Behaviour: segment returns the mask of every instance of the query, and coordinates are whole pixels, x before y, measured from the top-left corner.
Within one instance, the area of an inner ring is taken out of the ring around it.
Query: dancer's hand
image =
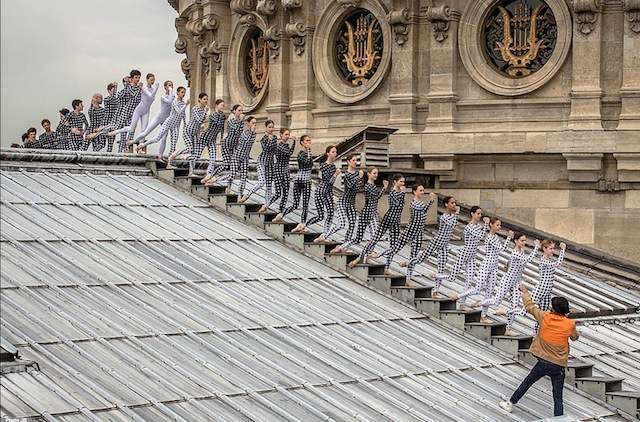
[[[560,245],[559,244],[561,250],[565,250],[566,248],[566,244],[565,242],[561,242]]]
[[[336,168],[335,174],[336,176],[340,174],[341,173],[341,169],[340,168]]]
[[[485,217],[484,216],[483,221],[488,224],[489,222],[490,224],[490,219],[489,217]]]
[[[187,99],[185,103],[187,106],[190,104],[190,99]]]
[[[364,171],[363,170],[359,170],[358,174],[359,178],[363,178],[364,174]]]
[[[438,197],[437,196],[434,192],[431,192],[429,195],[430,199],[434,201],[437,201]]]
[[[383,180],[383,188],[386,190],[388,188],[389,184],[388,180]]]
[[[535,246],[541,247],[540,246],[540,241],[537,239],[536,238],[534,242]]]
[[[406,186],[402,186],[400,189],[401,192],[406,193]]]
[[[513,239],[514,235],[514,232],[511,230],[509,230],[508,235],[509,238]]]
[[[520,284],[519,289],[522,293],[527,293],[528,291],[526,287],[522,284]]]
[[[460,206],[456,205],[455,209],[455,213],[458,213],[459,215],[460,211]]]

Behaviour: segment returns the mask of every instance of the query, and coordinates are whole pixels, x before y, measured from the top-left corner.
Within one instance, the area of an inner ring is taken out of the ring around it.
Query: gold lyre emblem
[[[269,63],[268,62],[268,46],[264,39],[262,33],[256,38],[251,38],[251,48],[249,52],[250,66],[249,65],[250,80],[254,95],[259,93],[266,83],[268,72]]]
[[[378,20],[374,18],[368,25],[366,16],[362,15],[357,19],[355,31],[353,26],[349,21],[345,21],[347,30],[344,34],[347,39],[347,51],[343,56],[343,61],[346,65],[348,70],[353,78],[351,82],[355,85],[365,84],[370,77],[368,74],[374,67],[376,61],[379,57],[379,52],[375,49],[374,42],[374,32],[379,31],[375,27]]]
[[[498,7],[502,15],[503,25],[503,38],[502,42],[497,42],[498,49],[501,54],[503,59],[508,62],[513,67],[507,72],[512,76],[527,76],[531,74],[531,70],[527,67],[531,61],[537,57],[542,44],[545,41],[537,39],[537,29],[538,15],[542,4],[539,4],[530,16],[530,7],[523,0],[516,6],[513,19],[504,7]]]

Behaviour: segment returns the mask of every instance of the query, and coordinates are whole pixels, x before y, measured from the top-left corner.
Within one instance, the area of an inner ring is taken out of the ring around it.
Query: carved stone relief
[[[402,8],[404,9],[390,11],[387,15],[387,20],[393,29],[395,42],[399,45],[403,45],[407,41],[407,37],[409,30],[409,25],[411,21],[411,14],[407,8]]]
[[[600,0],[573,0],[573,8],[575,16],[575,22],[580,32],[586,35],[590,34],[594,29],[601,9],[602,1]]]
[[[632,32],[636,33],[640,33],[640,0],[624,0],[624,8],[626,21],[628,22],[628,27]]]
[[[306,42],[305,37],[305,27],[302,21],[294,23],[288,23],[285,27],[285,32],[292,40],[294,50],[297,55],[301,55],[305,50],[305,46]]]
[[[448,5],[442,5],[438,6],[431,6],[426,10],[426,19],[431,22],[433,29],[435,39],[439,42],[443,42],[448,36],[448,31],[450,27],[450,21],[459,17],[459,13],[453,11]]]

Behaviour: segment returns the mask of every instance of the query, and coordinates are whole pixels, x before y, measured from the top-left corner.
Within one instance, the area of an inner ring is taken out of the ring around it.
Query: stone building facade
[[[246,112],[291,128],[296,133],[311,133],[317,149],[342,140],[369,124],[399,129],[390,137],[390,165],[399,168],[421,168],[438,175],[438,189],[467,204],[480,204],[483,209],[567,239],[640,263],[640,0],[168,0],[178,14],[176,52],[186,55],[181,66],[190,83],[192,100],[201,90],[230,104],[241,103]]]

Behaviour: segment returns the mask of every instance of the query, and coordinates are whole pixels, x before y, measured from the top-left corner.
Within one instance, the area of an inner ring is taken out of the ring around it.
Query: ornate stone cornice
[[[238,14],[243,15],[249,14],[255,10],[256,6],[256,0],[231,0],[230,7],[231,11]]]
[[[297,55],[301,55],[305,49],[306,39],[305,41],[306,30],[303,22],[302,21],[294,23],[288,23],[285,27],[285,32],[292,40],[294,50]]]
[[[216,65],[216,70],[220,70],[221,66],[222,48],[219,42],[215,40],[200,49],[199,53],[202,58],[202,62],[204,67],[205,72],[209,73],[210,67],[210,60],[211,58]]]
[[[187,45],[187,40],[185,36],[179,35],[176,40],[174,45],[175,49],[175,52],[179,54],[184,54],[186,53]]]
[[[398,45],[403,45],[407,41],[407,37],[409,30],[409,25],[411,21],[411,14],[407,8],[402,8],[402,9],[390,11],[387,15],[387,20],[393,29],[394,35],[395,40]]]
[[[595,29],[595,25],[598,19],[598,16],[601,10],[602,0],[573,0],[573,9],[575,17],[575,21],[579,31],[584,34],[587,35]]]
[[[185,25],[185,27],[190,34],[196,36],[202,35],[207,31],[211,31],[218,28],[220,19],[217,15],[210,14],[201,19],[197,19],[189,20]]]
[[[191,61],[187,58],[186,58],[181,61],[181,69],[185,76],[186,81],[187,79],[188,86],[190,86],[190,72],[193,67],[193,65]]]
[[[631,31],[635,33],[640,33],[640,0],[624,0],[623,6],[625,13],[625,18],[629,24],[628,26]]]
[[[274,15],[277,11],[277,2],[274,0],[258,0],[256,8],[256,12],[261,15],[266,16]]]
[[[336,0],[338,4],[340,4],[342,7],[347,8],[353,7],[354,8],[359,6],[361,2],[361,0]]]
[[[459,12],[452,10],[448,5],[442,5],[438,6],[429,6],[426,12],[426,19],[433,25],[434,37],[438,42],[443,42],[448,36],[448,31],[450,27],[450,22],[453,20],[458,20],[460,15]]]
[[[288,10],[296,8],[301,8],[303,4],[303,0],[281,0],[282,5],[284,10]]]
[[[266,29],[263,34],[265,40],[269,49],[270,53],[270,59],[274,59],[278,57],[279,53],[280,42],[281,34],[281,30],[277,26],[273,26]]]
[[[249,14],[243,15],[239,20],[239,24],[244,27],[249,26],[256,26],[257,24],[257,18],[255,14],[251,13]]]

